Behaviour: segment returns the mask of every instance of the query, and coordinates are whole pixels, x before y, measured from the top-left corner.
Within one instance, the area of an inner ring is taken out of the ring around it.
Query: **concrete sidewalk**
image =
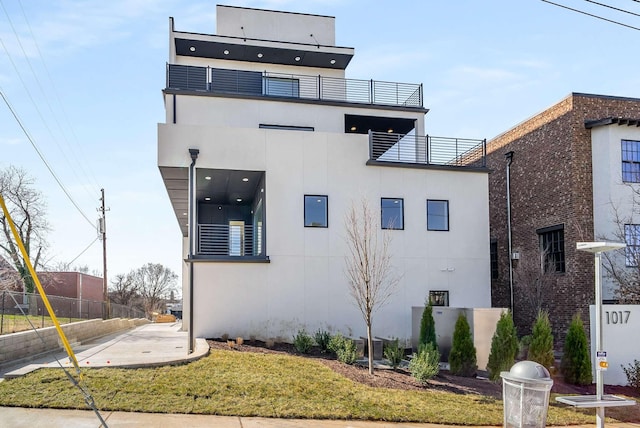
[[[114,334],[80,345],[72,347],[80,367],[120,367],[133,368],[177,364],[196,360],[208,354],[209,347],[205,339],[196,339],[196,346],[193,353],[188,354],[188,339],[187,332],[181,330],[181,323],[146,324],[127,331]],[[45,367],[52,368],[66,367],[74,368],[66,353],[62,352],[40,358],[30,362],[6,367],[0,376],[9,379],[22,376],[39,368]]]
[[[207,427],[230,428],[405,428],[460,428],[459,426],[431,424],[378,422],[364,421],[280,419],[246,417],[179,414],[163,414],[116,412],[104,412],[100,414],[110,428],[134,427],[143,427],[172,428],[181,427],[202,428]],[[22,408],[0,407],[0,427],[27,428],[45,426],[52,428],[96,428],[100,427],[100,421],[92,411],[78,410],[30,409]],[[606,423],[607,428],[639,428],[640,424],[630,423]],[[572,428],[592,428],[594,425],[579,425]]]
[[[160,414],[117,412],[101,412],[102,417],[110,428],[119,427],[186,427],[195,428],[206,427],[229,428],[345,428],[349,427],[358,428],[392,428],[402,427],[406,428],[431,427],[447,428],[445,425],[413,424],[396,424],[379,422],[315,420],[275,419],[227,416]],[[15,428],[27,428],[43,426],[45,420],[47,428],[88,427],[100,427],[100,422],[94,412],[82,410],[66,410],[32,409],[0,407],[0,425]]]

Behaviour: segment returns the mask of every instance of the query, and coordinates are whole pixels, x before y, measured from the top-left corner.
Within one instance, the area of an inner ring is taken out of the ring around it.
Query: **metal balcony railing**
[[[423,107],[423,89],[421,84],[412,84],[369,80],[347,79],[330,77],[235,70],[172,64],[167,64],[167,88],[215,93],[317,100],[367,104],[412,107]]]
[[[401,163],[466,167],[486,167],[486,140],[425,136],[377,132],[369,132],[370,159],[375,161]]]
[[[198,224],[197,229],[198,237],[197,254],[207,256],[231,256],[238,257],[258,255],[260,249],[262,245],[262,232],[259,228],[255,243],[254,240],[254,229],[252,225],[206,224]]]

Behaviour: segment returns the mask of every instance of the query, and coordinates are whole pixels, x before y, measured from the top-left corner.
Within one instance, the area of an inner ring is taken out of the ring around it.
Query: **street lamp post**
[[[604,242],[577,242],[577,250],[589,252],[595,254],[595,350],[595,354],[593,359],[593,363],[596,370],[596,401],[601,402],[604,394],[603,369],[599,367],[597,357],[598,353],[604,351],[603,346],[602,319],[602,295],[601,272],[601,258],[602,252],[615,250],[625,248],[626,244],[622,243]],[[604,406],[596,407],[596,424],[597,428],[604,428],[605,410]]]
[[[576,247],[577,250],[593,253],[595,257],[595,352],[592,356],[593,360],[593,365],[596,370],[596,395],[560,397],[555,398],[557,401],[577,407],[582,408],[596,408],[596,428],[604,428],[605,412],[605,407],[629,406],[635,404],[635,400],[629,400],[613,395],[604,395],[603,370],[607,368],[599,365],[598,355],[606,355],[603,348],[602,315],[602,296],[601,273],[601,253],[624,248],[627,244],[612,242],[577,242]]]

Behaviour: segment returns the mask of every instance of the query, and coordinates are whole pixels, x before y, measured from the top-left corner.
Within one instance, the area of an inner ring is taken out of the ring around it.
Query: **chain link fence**
[[[0,334],[6,334],[36,328],[42,328],[54,325],[43,302],[42,298],[39,294],[8,291],[0,291]],[[105,318],[106,310],[104,302],[91,300],[54,296],[46,296],[60,323],[66,323],[99,318]],[[110,318],[145,318],[145,313],[141,309],[110,303]]]

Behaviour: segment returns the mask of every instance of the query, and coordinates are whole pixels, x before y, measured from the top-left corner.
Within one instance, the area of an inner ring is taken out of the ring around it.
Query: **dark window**
[[[490,263],[491,275],[491,279],[499,279],[498,254],[498,248],[497,241],[492,241],[490,244]]]
[[[404,230],[404,222],[403,199],[399,198],[381,198],[381,225],[382,229],[389,229]]]
[[[322,195],[304,195],[304,227],[328,227],[328,196]]]
[[[427,229],[434,231],[449,231],[449,219],[448,200],[427,200]]]
[[[545,272],[552,272],[561,273],[565,272],[564,232],[563,225],[560,225],[538,230],[540,245],[540,249],[542,257],[542,266]]]
[[[429,294],[429,300],[433,307],[434,306],[449,306],[449,292],[447,291],[430,291]]]
[[[627,182],[640,183],[640,141],[626,140],[622,140],[621,144],[622,156],[622,181]]]
[[[638,265],[640,254],[640,225],[636,224],[624,224],[625,234],[625,240],[627,245],[625,249],[626,261],[626,267],[637,267]]]

